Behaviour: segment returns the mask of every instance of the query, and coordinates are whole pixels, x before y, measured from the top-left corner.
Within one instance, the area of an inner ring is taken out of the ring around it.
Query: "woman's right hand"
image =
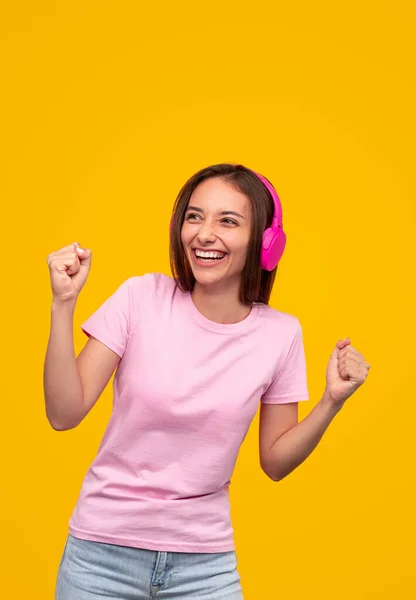
[[[76,300],[88,277],[91,265],[92,254],[91,250],[87,249],[82,250],[78,241],[48,255],[47,260],[50,272],[51,284],[54,300],[65,301]]]

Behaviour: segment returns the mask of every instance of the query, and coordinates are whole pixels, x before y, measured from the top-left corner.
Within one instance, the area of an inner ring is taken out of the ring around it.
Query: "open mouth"
[[[192,252],[196,262],[199,264],[212,265],[217,264],[224,260],[227,255],[226,253],[212,252],[204,252],[197,250],[193,249]]]

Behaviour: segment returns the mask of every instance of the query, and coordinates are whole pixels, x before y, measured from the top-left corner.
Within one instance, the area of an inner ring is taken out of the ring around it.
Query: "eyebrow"
[[[246,218],[242,215],[234,211],[222,211],[217,213],[220,215],[227,215],[229,214],[237,216],[242,218],[244,219]],[[196,211],[202,213],[203,213],[203,210],[197,207],[192,206],[188,206],[186,211],[191,210]]]

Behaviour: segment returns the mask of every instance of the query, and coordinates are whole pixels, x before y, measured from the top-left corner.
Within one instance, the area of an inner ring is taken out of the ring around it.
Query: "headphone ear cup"
[[[268,271],[272,271],[278,264],[284,252],[286,244],[286,233],[281,229],[268,228],[264,231],[263,236],[261,256],[261,268]]]

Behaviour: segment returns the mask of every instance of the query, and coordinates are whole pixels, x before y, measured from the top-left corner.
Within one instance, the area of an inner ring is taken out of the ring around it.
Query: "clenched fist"
[[[91,266],[92,252],[88,249],[82,249],[77,241],[67,246],[48,255],[47,260],[50,272],[51,284],[54,300],[65,301],[73,300],[77,298],[88,277]]]

